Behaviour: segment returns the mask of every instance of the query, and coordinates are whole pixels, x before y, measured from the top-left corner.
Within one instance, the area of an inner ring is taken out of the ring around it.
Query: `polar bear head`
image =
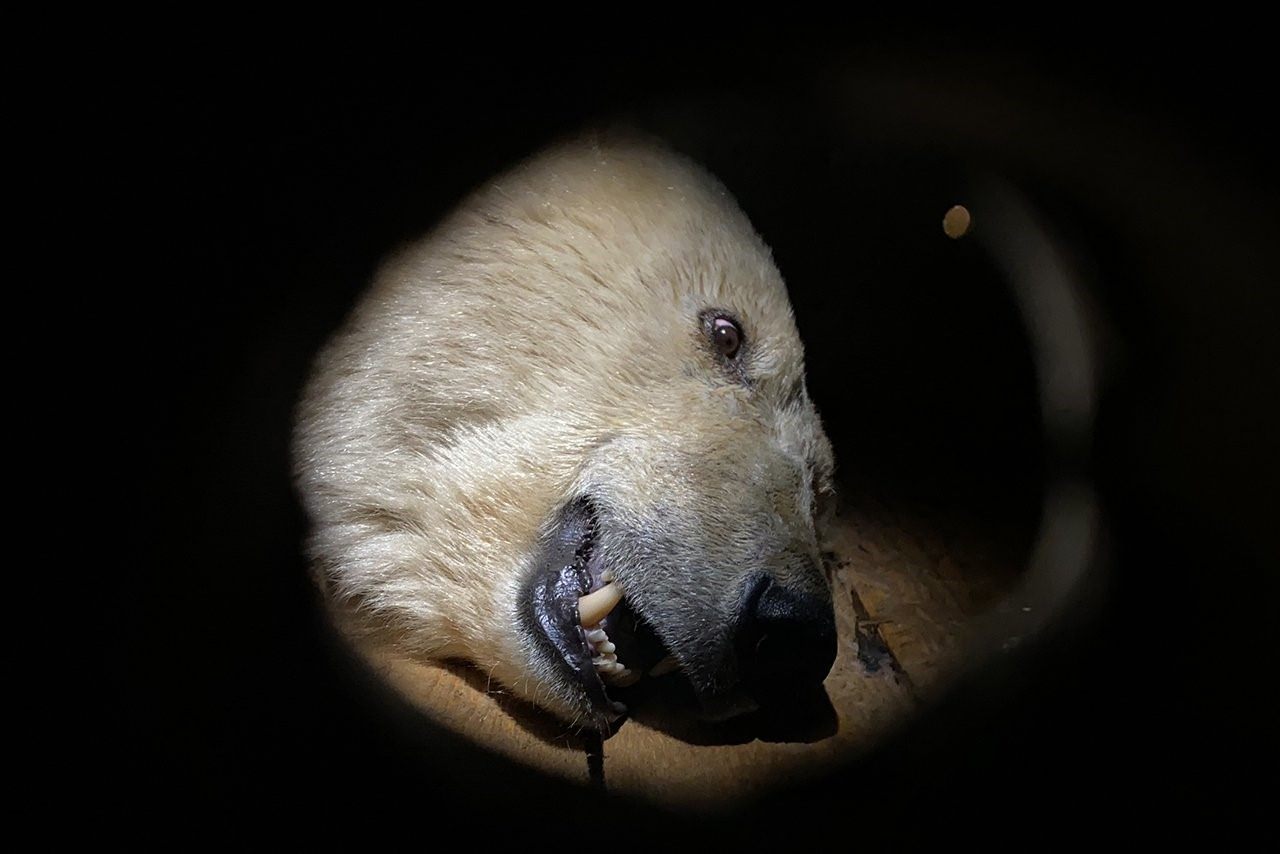
[[[628,704],[656,695],[718,720],[823,680],[835,657],[831,593],[823,573],[815,529],[817,504],[832,491],[833,453],[805,387],[802,349],[785,288],[768,249],[723,187],[688,160],[652,144],[595,137],[556,147],[483,186],[431,233],[387,263],[344,327],[322,352],[300,406],[294,449],[298,486],[312,525],[309,548],[318,578],[356,632],[375,627],[418,656],[467,659],[520,696],[568,721],[607,732]]]

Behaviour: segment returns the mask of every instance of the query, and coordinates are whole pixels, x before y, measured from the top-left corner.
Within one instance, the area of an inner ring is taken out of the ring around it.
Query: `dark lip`
[[[563,675],[583,690],[585,708],[580,709],[591,727],[608,736],[620,722],[603,683],[592,662],[592,649],[579,622],[577,601],[592,588],[592,579],[587,565],[596,541],[598,521],[594,506],[589,499],[579,498],[566,505],[558,515],[558,520],[541,544],[535,565],[525,584],[525,606],[519,615],[528,633],[549,659],[556,662]]]

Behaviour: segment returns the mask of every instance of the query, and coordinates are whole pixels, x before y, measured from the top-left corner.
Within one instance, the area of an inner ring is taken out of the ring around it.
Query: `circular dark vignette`
[[[630,56],[633,72],[598,68],[593,78],[625,83],[609,93],[547,100],[543,83],[579,80],[580,70],[490,81],[436,69],[431,111],[422,110],[425,69],[406,87],[365,87],[348,76],[288,88],[248,73],[189,91],[183,192],[194,211],[181,224],[205,263],[190,266],[230,309],[191,311],[200,328],[161,342],[194,358],[163,381],[188,432],[151,450],[182,465],[184,501],[159,508],[154,565],[141,588],[144,679],[129,708],[143,744],[159,743],[167,799],[195,789],[214,793],[209,803],[265,802],[285,790],[357,813],[360,800],[413,803],[420,816],[487,814],[530,829],[570,803],[579,826],[626,827],[633,843],[711,837],[723,845],[831,833],[903,843],[972,826],[972,816],[998,813],[1050,826],[1123,809],[1127,821],[1160,820],[1150,802],[1187,817],[1228,796],[1237,815],[1258,801],[1229,763],[1257,753],[1261,709],[1244,689],[1263,668],[1251,651],[1268,597],[1256,595],[1265,562],[1261,484],[1276,482],[1264,437],[1277,434],[1266,398],[1280,357],[1258,328],[1275,296],[1274,220],[1257,201],[1273,202],[1274,178],[1255,154],[1274,147],[1255,125],[1258,70],[1227,65],[1202,82],[1178,74],[1173,48],[1145,60],[1182,80],[1171,129],[1162,124],[1168,90],[1123,72],[1131,44],[1089,51],[1088,67],[1061,51],[1039,64],[1031,47],[962,48],[944,69],[924,50],[792,51],[786,63],[756,65],[728,84],[739,103],[759,104],[773,85],[796,84],[786,100],[816,116],[852,166],[876,168],[875,149],[930,161],[939,151],[1014,178],[1085,266],[1107,320],[1102,338],[1123,357],[1101,389],[1088,465],[1114,564],[1102,600],[1055,638],[1020,644],[910,726],[837,775],[769,797],[750,812],[692,821],[615,799],[603,801],[492,758],[433,727],[330,647],[297,546],[301,526],[281,464],[293,393],[309,359],[385,251],[447,210],[474,180],[618,102],[689,91],[702,66],[666,61],[667,78]],[[845,383],[921,415],[875,383],[875,370],[901,378],[908,363],[832,366],[823,387]],[[889,430],[852,427],[836,451],[848,459],[847,440],[878,438],[888,469],[904,459]],[[806,330],[839,300],[808,290],[800,328],[811,353],[823,344]],[[228,567],[256,580],[252,596],[235,595],[235,626],[228,625]],[[785,211],[747,207],[769,242],[787,227]],[[810,215],[792,231],[823,227],[824,206],[808,193],[795,204]],[[1209,127],[1193,152],[1161,144]],[[949,191],[928,210],[928,229],[959,196]],[[1090,780],[1088,813],[1071,810],[1081,778]],[[877,346],[910,329],[859,329]],[[903,481],[929,489],[923,466],[903,469]],[[841,405],[815,385],[814,398],[825,414]],[[1027,89],[1011,81],[1047,77],[1056,88]],[[1192,225],[1159,211],[1204,210]],[[1201,299],[1205,269],[1214,271],[1214,299]],[[790,283],[805,260],[779,258]],[[1053,96],[1056,90],[1090,94],[1089,105]],[[1178,624],[1189,603],[1196,603],[1193,628]],[[172,556],[181,555],[190,572],[175,576]],[[1252,53],[1247,42],[1232,52],[1238,65]],[[723,126],[706,120],[702,135],[724,134]],[[832,230],[825,242],[849,241],[848,232]],[[850,807],[877,820],[851,823]]]

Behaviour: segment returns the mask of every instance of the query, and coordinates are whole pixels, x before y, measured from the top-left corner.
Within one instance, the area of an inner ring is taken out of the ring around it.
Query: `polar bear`
[[[427,236],[387,262],[342,328],[321,352],[300,402],[294,444],[296,481],[310,524],[308,547],[315,574],[349,632],[391,632],[402,650],[423,659],[465,659],[520,696],[574,726],[609,734],[634,702],[680,703],[705,720],[723,720],[822,682],[836,655],[832,599],[818,548],[819,505],[832,496],[833,453],[805,384],[802,349],[785,287],[768,249],[724,187],[693,162],[653,142],[594,135],[557,145],[479,188]]]

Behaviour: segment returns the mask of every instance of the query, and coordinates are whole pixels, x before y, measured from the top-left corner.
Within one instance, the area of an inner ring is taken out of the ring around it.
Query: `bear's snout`
[[[762,575],[749,588],[744,600],[737,636],[737,648],[744,686],[755,699],[765,702],[800,687],[821,683],[830,671],[836,657],[836,630],[832,603],[829,597],[790,589],[768,576]]]

